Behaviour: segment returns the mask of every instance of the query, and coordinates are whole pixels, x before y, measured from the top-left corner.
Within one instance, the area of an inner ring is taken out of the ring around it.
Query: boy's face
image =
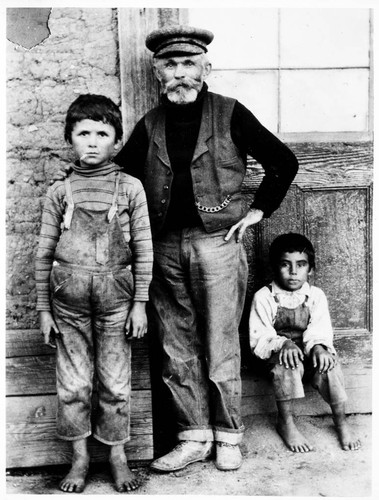
[[[285,290],[290,291],[295,291],[300,289],[307,280],[312,271],[310,268],[308,256],[305,252],[284,252],[281,256],[275,274],[276,280],[279,286]]]
[[[72,132],[71,137],[73,149],[79,157],[82,166],[96,168],[101,167],[109,163],[112,157],[119,148],[122,143],[115,138],[116,133],[114,127],[109,124],[89,119],[85,119],[75,123]]]

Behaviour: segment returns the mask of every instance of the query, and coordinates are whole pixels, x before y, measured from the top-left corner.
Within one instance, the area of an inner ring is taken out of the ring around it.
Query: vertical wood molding
[[[152,69],[152,56],[150,52],[145,46],[146,35],[153,30],[168,24],[178,23],[184,15],[179,13],[179,9],[140,8],[118,8],[119,49],[122,111],[124,132],[124,141],[128,138],[138,120],[148,111],[157,105],[159,101],[159,88]]]
[[[146,34],[158,27],[158,9],[132,8],[118,8],[119,45],[119,55],[122,110],[124,134],[124,141],[128,138],[136,123],[146,112],[158,103],[158,86],[152,71],[151,58],[149,51],[145,47]]]
[[[374,26],[374,13],[373,9],[370,9],[370,16],[369,21],[370,25],[369,34],[370,38],[369,47],[369,73],[370,71],[369,80],[369,97],[368,120],[368,130],[371,140],[373,139],[374,123],[374,36],[373,32]]]
[[[366,306],[367,308],[367,324],[369,332],[373,332],[373,264],[373,198],[373,186],[372,184],[368,187],[367,202],[368,209],[367,214],[367,221],[368,229],[367,233],[366,252],[366,264],[368,271],[368,277],[367,281],[368,291],[369,292]]]

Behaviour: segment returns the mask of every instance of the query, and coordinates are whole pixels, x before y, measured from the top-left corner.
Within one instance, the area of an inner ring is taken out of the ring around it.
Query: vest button
[[[163,204],[167,203],[166,202],[166,199],[162,199],[161,202]]]
[[[160,211],[157,215],[159,216],[157,217],[162,217],[163,215],[162,211],[161,213]]]
[[[171,175],[171,171],[169,170],[166,171],[167,175]]]
[[[164,185],[163,188],[165,190],[169,189],[169,186],[168,185]]]

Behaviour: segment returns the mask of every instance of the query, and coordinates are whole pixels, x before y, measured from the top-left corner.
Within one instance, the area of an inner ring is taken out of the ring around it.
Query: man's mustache
[[[180,88],[184,88],[188,90],[190,90],[194,88],[194,85],[190,82],[188,82],[182,81],[178,83],[168,84],[166,88],[168,92],[169,91],[174,91]]]

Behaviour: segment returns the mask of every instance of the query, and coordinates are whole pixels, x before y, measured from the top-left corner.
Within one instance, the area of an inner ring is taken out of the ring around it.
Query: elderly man
[[[146,190],[154,242],[154,270],[150,294],[153,328],[158,333],[163,352],[162,377],[171,394],[177,426],[177,444],[172,451],[150,464],[154,470],[165,472],[179,470],[191,463],[210,457],[215,445],[217,469],[235,470],[243,463],[239,446],[244,430],[240,412],[241,396],[239,326],[245,298],[248,270],[242,237],[247,227],[270,215],[281,203],[297,171],[298,163],[292,152],[258,122],[252,113],[236,100],[209,92],[205,80],[212,68],[205,52],[214,35],[206,30],[180,25],[156,30],[147,36],[146,45],[154,54],[154,72],[161,86],[162,100],[160,105],[146,114],[137,124],[128,141],[115,159],[129,173],[141,179]],[[249,211],[244,209],[241,188],[245,174],[247,155],[253,156],[264,168],[265,175]]]

